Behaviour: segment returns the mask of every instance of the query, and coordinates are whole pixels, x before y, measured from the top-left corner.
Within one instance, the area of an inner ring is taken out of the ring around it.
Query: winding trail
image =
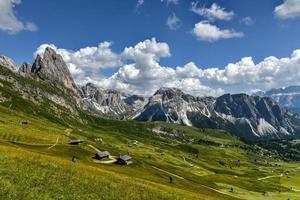
[[[283,175],[283,173],[279,175],[277,175],[269,176],[257,179],[258,180],[263,180],[271,178],[280,177],[284,176]]]
[[[109,160],[106,160],[102,161],[104,160],[99,160],[93,159],[93,162],[100,164],[112,164],[116,162],[117,160],[118,159],[114,156],[110,156]]]
[[[278,175],[269,176],[257,179],[258,180],[263,180],[271,178],[280,177],[281,177],[285,174],[282,173]],[[300,169],[300,167],[298,167],[295,169]]]
[[[61,136],[58,136],[56,140],[55,144],[54,144],[47,149],[50,149],[54,147],[58,144],[59,138]]]
[[[100,150],[95,147],[94,146],[89,144],[88,146],[97,152],[100,152]]]
[[[228,196],[233,196],[231,195],[230,194],[216,189],[202,184],[198,184],[205,188],[211,190],[212,190],[220,194],[222,194]],[[186,179],[185,178],[180,176],[167,171],[156,167],[154,166],[151,167],[157,170],[161,171],[168,174],[183,180],[188,180]]]
[[[178,175],[172,173],[164,170],[156,167],[154,166],[151,167],[157,170],[161,171],[168,174],[178,178],[181,179],[187,180],[186,179]]]

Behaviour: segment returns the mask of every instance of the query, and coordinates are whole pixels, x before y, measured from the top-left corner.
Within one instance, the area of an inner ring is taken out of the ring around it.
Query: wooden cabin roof
[[[125,161],[128,161],[132,159],[131,157],[127,155],[124,155],[120,157],[118,158]]]
[[[98,152],[97,154],[100,158],[110,156],[110,153],[107,151],[101,151],[103,152]]]

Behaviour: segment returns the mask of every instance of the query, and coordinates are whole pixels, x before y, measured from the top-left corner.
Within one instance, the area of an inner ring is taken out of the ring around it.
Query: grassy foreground
[[[128,121],[120,121],[97,119],[90,124],[73,123],[67,127],[44,118],[31,115],[0,106],[0,199],[273,199],[300,199],[300,169],[298,164],[283,162],[271,152],[254,145],[250,146],[222,131],[212,130],[204,130],[162,123],[143,123]],[[92,157],[98,150],[108,150],[113,155],[128,154],[133,157],[133,164],[126,166],[121,166],[113,164],[103,164],[95,163]],[[85,141],[84,145],[74,146],[69,146],[68,141],[73,138],[79,138]],[[73,154],[79,159],[76,163],[70,162]],[[29,124],[25,125],[19,124],[22,119],[28,120]],[[174,177],[174,182],[169,184],[169,176]]]

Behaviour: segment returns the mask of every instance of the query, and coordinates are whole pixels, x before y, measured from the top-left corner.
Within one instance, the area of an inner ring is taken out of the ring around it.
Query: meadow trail
[[[100,152],[100,150],[94,146],[89,144],[90,145],[86,145],[97,152]]]
[[[270,178],[281,177],[283,176],[283,172],[282,174],[270,176],[265,177],[257,179],[257,180],[261,181],[259,180],[265,180]]]
[[[102,160],[95,160],[94,158],[93,162],[95,163],[102,164],[112,164],[116,162],[117,162],[117,158],[115,156],[111,156],[110,159],[111,160],[100,161]]]
[[[151,167],[162,172],[166,173],[170,175],[178,178],[183,180],[187,180],[185,178],[180,176],[167,171],[156,167],[154,166]],[[201,186],[210,190],[212,190],[218,193],[223,194],[229,196],[227,195],[231,196],[231,195],[227,193],[216,189],[202,184],[200,184]]]
[[[278,175],[268,176],[256,179],[260,181],[261,180],[265,180],[270,178],[281,177],[285,174],[282,173]],[[294,169],[299,170],[300,168],[300,167],[298,167]]]
[[[187,180],[185,178],[180,176],[167,171],[156,167],[154,166],[151,167],[153,168],[160,171],[175,177],[180,179]]]
[[[58,144],[59,138],[61,136],[58,136],[55,143],[47,149],[50,149],[54,147]]]

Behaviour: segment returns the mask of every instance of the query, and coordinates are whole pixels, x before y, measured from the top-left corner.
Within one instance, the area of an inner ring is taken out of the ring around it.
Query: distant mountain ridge
[[[74,115],[83,111],[101,117],[110,117],[120,119],[132,119],[142,121],[161,121],[180,124],[202,128],[213,128],[224,129],[235,135],[252,140],[261,139],[297,137],[300,135],[300,120],[297,115],[284,108],[271,98],[267,97],[251,96],[244,94],[226,94],[217,98],[213,97],[197,97],[187,94],[176,88],[161,88],[150,97],[146,98],[136,95],[128,95],[115,90],[104,89],[91,83],[78,87],[75,83],[67,66],[62,57],[50,48],[46,48],[43,56],[38,55],[35,61],[32,65],[25,63],[19,67],[11,60],[5,57],[0,57],[0,65],[11,71],[11,75],[0,75],[0,81],[10,81],[13,85],[13,89],[25,99],[34,103],[38,106],[45,101],[50,101],[71,111]],[[0,99],[5,99],[2,101],[9,101],[9,97],[1,96],[0,92]],[[55,107],[54,112],[60,115],[59,109]]]
[[[122,118],[131,116],[141,108],[142,108],[145,103],[146,98],[136,95],[132,95],[132,96],[124,94],[124,93],[113,90],[105,89],[99,87],[91,83],[88,83],[80,88],[82,100],[83,109],[90,111],[88,112],[96,113],[102,115],[107,115],[114,116],[118,118]]]
[[[292,121],[296,116],[292,113],[278,105],[273,99],[266,97],[254,97],[244,94],[226,94],[217,98],[209,97],[195,97],[188,95],[177,89],[162,88],[155,93],[149,100],[143,111],[136,119],[143,121],[163,121],[182,124],[189,126],[224,129],[234,134],[247,139],[264,138],[275,138],[288,137],[297,133],[298,126],[294,126]]]
[[[256,93],[253,95],[256,95],[270,97],[277,101],[280,105],[290,109],[299,114],[300,114],[300,86],[289,86],[289,87],[274,89],[268,90],[270,91]]]

